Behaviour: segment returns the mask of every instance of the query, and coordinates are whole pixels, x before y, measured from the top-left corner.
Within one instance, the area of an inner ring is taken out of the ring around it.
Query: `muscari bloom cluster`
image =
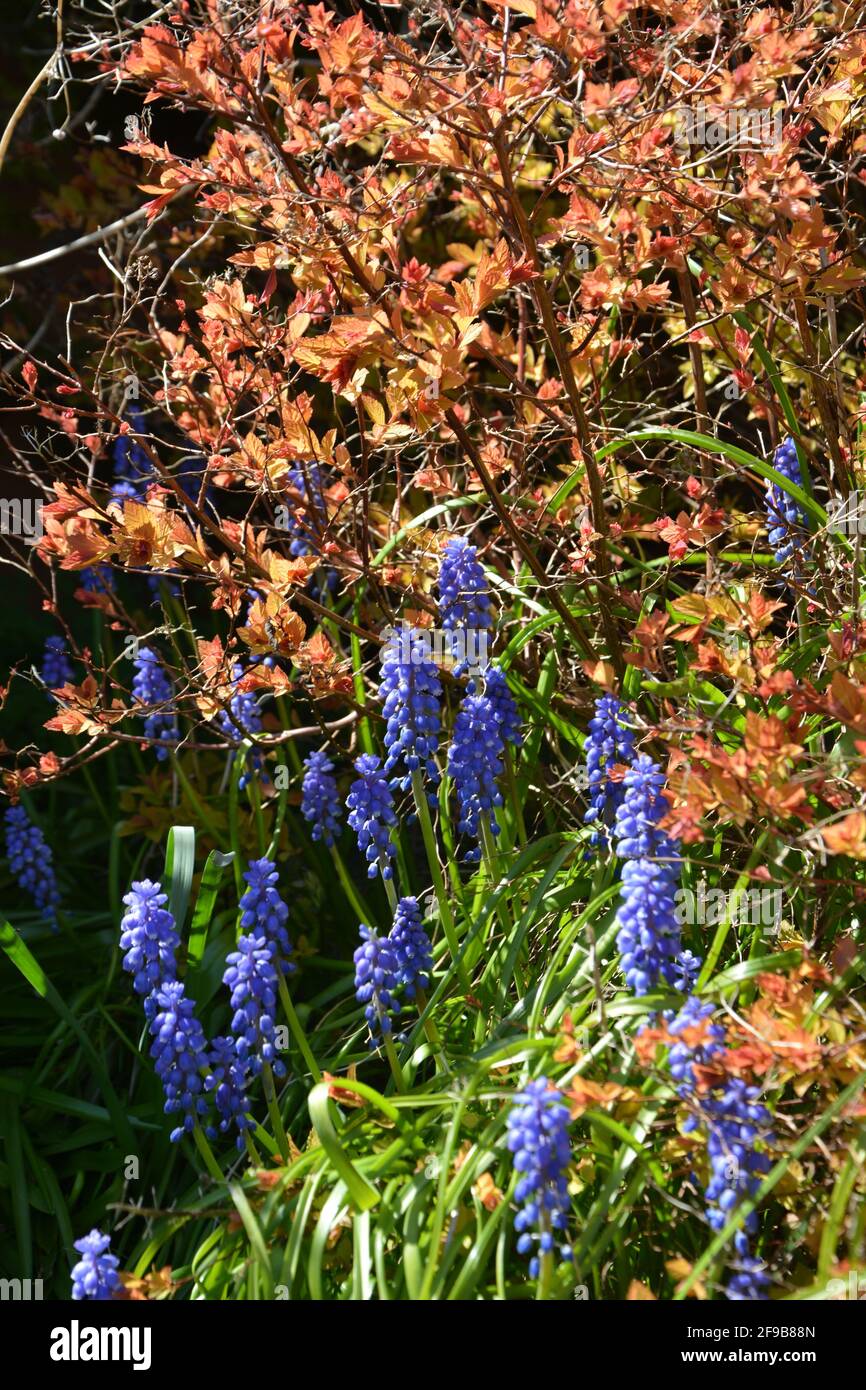
[[[303,816],[311,825],[311,834],[314,841],[323,840],[329,848],[340,831],[341,809],[336,780],[333,774],[333,765],[325,751],[313,751],[305,760],[305,774],[303,779],[301,811]]]
[[[276,968],[286,975],[295,969],[290,959],[292,948],[286,927],[288,907],[278,892],[278,872],[272,861],[267,858],[250,861],[247,871],[242,875],[248,886],[240,901],[241,919],[240,925],[245,932],[264,937],[267,944],[271,949]]]
[[[258,1076],[267,1063],[277,1077],[285,1075],[285,1067],[278,1055],[275,1038],[276,1001],[279,977],[275,962],[279,948],[262,932],[240,935],[235,951],[228,955],[223,981],[229,990],[232,1011],[231,1032],[234,1037],[238,1062],[253,1076]]]
[[[155,992],[176,978],[176,955],[180,941],[173,916],[166,906],[168,900],[159,883],[146,879],[132,883],[130,891],[122,900],[127,910],[121,922],[120,947],[123,952],[123,968],[133,976],[133,989],[144,997],[145,1016],[149,1019],[156,1011]]]
[[[585,746],[589,806],[583,822],[594,826],[589,843],[595,847],[607,846],[610,824],[623,798],[623,786],[610,780],[610,771],[615,765],[630,764],[634,757],[634,733],[624,721],[624,709],[619,700],[612,695],[605,695],[596,700],[594,717],[589,721],[589,730]]]
[[[517,707],[502,670],[491,662],[484,667],[482,674],[482,690],[490,704],[494,716],[499,726],[503,743],[518,749],[522,743],[521,722]],[[477,683],[470,682],[468,689],[470,693],[477,693]]]
[[[23,806],[16,805],[8,808],[4,815],[6,852],[10,870],[20,885],[32,898],[43,919],[54,931],[58,930],[56,910],[61,900],[53,866],[53,856],[41,830],[31,822]]]
[[[452,634],[452,652],[457,660],[454,674],[459,674],[469,667],[470,644],[476,640],[492,626],[491,602],[486,577],[477,556],[477,549],[462,538],[453,538],[446,543],[442,556],[438,580],[440,613],[443,628]]]
[[[504,770],[502,728],[491,700],[486,694],[469,693],[464,698],[457,713],[447,761],[448,773],[454,784],[460,809],[459,831],[478,842],[485,824],[493,835],[500,833],[494,810],[504,802],[497,783]],[[478,844],[468,852],[467,859],[477,859],[481,856]]]
[[[522,1207],[515,1219],[515,1229],[518,1233],[517,1249],[520,1254],[532,1254],[529,1267],[530,1277],[537,1277],[540,1271],[540,1257],[553,1254],[558,1244],[558,1233],[566,1231],[569,1208],[567,1170],[571,1156],[568,1132],[569,1110],[560,1091],[550,1087],[545,1077],[530,1082],[515,1098],[507,1119],[507,1146],[512,1154],[515,1170],[520,1176],[515,1191],[515,1199]],[[571,1248],[565,1243],[558,1245],[562,1260],[571,1260]]]
[[[388,938],[394,955],[396,983],[404,988],[406,999],[413,1000],[418,990],[425,990],[428,985],[433,963],[431,942],[423,926],[420,906],[414,897],[404,897],[399,900],[394,916],[393,924]]]
[[[393,1032],[391,1014],[399,1008],[393,996],[400,983],[398,959],[393,945],[388,937],[380,937],[374,930],[362,924],[360,928],[361,944],[354,952],[356,999],[363,1006],[370,1032],[370,1046],[376,1048],[381,1040],[389,1038]]]
[[[382,649],[382,673],[379,690],[386,726],[384,741],[386,752],[385,773],[390,774],[402,764],[406,775],[392,779],[392,784],[406,790],[411,786],[412,772],[423,770],[434,785],[440,780],[435,760],[440,731],[441,683],[438,669],[430,658],[428,646],[423,634],[404,627],[396,632]]]
[[[423,926],[420,907],[415,897],[403,897],[397,904],[391,929],[387,937],[379,937],[376,932],[365,925],[360,926],[361,945],[354,952],[356,997],[363,1006],[370,1031],[370,1045],[375,1048],[381,1040],[391,1036],[393,1028],[391,1015],[400,1012],[401,1002],[394,997],[400,989],[407,1000],[414,1000],[418,992],[427,989],[433,963],[431,942]]]
[[[89,1234],[74,1242],[74,1248],[82,1257],[71,1270],[72,1287],[71,1298],[75,1300],[108,1301],[122,1290],[121,1280],[117,1272],[118,1260],[110,1251],[110,1238],[94,1227]]]
[[[707,1090],[703,1079],[713,1075],[713,1064],[724,1050],[725,1029],[709,1022],[714,1010],[713,1003],[690,996],[676,1015],[665,1014],[669,1033],[679,1039],[669,1047],[668,1066],[678,1085],[678,1094],[691,1105],[683,1129],[687,1134],[702,1127],[706,1132],[710,1179],[704,1191],[709,1223],[714,1232],[722,1230],[739,1204],[756,1193],[770,1164],[767,1154],[755,1148],[757,1141],[771,1141],[771,1116],[760,1100],[760,1090],[739,1078],[723,1076]],[[725,1292],[733,1300],[764,1298],[769,1281],[763,1263],[751,1254],[750,1239],[757,1232],[757,1214],[751,1211],[734,1237],[733,1275]]]
[[[212,1041],[207,1060],[208,1074],[205,1080],[205,1089],[212,1093],[217,1114],[219,1131],[226,1132],[232,1125],[238,1132],[235,1144],[239,1150],[244,1148],[244,1132],[254,1128],[254,1122],[248,1117],[246,1096],[248,1079],[247,1066],[239,1059],[235,1037],[219,1036]],[[215,1130],[209,1126],[207,1132],[209,1137],[214,1137]]]
[[[390,879],[392,875],[391,861],[397,853],[389,831],[397,824],[391,790],[382,771],[380,759],[372,754],[363,754],[357,758],[354,765],[359,777],[351,786],[346,802],[349,811],[348,824],[357,836],[358,846],[368,863],[368,877],[373,878],[380,869],[384,880]]]
[[[260,733],[263,727],[258,701],[253,691],[240,691],[237,687],[244,674],[243,666],[237,662],[232,669],[232,679],[234,690],[229,700],[229,710],[221,710],[218,719],[219,731],[228,739],[239,742],[248,736]],[[262,755],[255,751],[238,780],[239,789],[243,790],[250,782],[255,774],[262,771]]]
[[[135,700],[144,707],[151,707],[151,711],[144,716],[144,732],[146,740],[153,744],[157,761],[164,761],[169,757],[170,745],[177,744],[179,737],[178,724],[173,702],[174,693],[172,683],[155,650],[145,646],[140,647],[134,659],[134,675],[132,685],[132,693]]]
[[[618,855],[625,860],[621,876],[622,888],[617,917],[617,945],[628,987],[641,996],[663,983],[671,984],[688,977],[694,966],[694,957],[681,952],[680,929],[676,909],[676,894],[681,867],[676,845],[658,824],[669,808],[663,795],[664,773],[647,755],[639,755],[624,776],[622,798],[615,815],[613,834]]]
[[[151,463],[142,447],[133,436],[138,435],[146,436],[148,432],[147,425],[141,412],[137,407],[129,406],[127,410],[127,421],[132,431],[119,433],[113,445],[114,479],[111,489],[111,500],[122,504],[124,500],[144,501],[148,487],[153,480]]]
[[[800,504],[777,484],[768,482],[765,497],[765,506],[770,544],[773,548],[776,561],[781,564],[790,559],[795,552],[803,549],[808,528],[807,518]],[[792,438],[787,438],[774,452],[773,467],[788,480],[802,487],[803,481],[795,444]]]
[[[203,1077],[208,1061],[207,1043],[203,1029],[195,1013],[194,1001],[186,996],[183,982],[170,980],[156,988],[147,1000],[148,1026],[153,1039],[151,1051],[156,1073],[162,1082],[166,1098],[164,1107],[166,1114],[183,1116],[180,1122],[171,1132],[170,1139],[174,1143],[192,1131],[197,1120],[207,1114],[208,1106],[204,1095],[205,1085]]]
[[[69,659],[67,643],[61,635],[51,635],[45,641],[42,666],[40,677],[45,686],[51,690],[56,689],[73,680],[73,670]]]

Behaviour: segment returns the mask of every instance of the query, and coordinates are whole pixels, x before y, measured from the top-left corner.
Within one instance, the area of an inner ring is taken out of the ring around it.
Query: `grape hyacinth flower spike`
[[[630,764],[634,756],[634,734],[624,721],[624,709],[619,700],[612,695],[604,695],[595,702],[595,715],[589,722],[585,749],[589,807],[584,817],[584,823],[594,826],[589,842],[593,847],[608,844],[608,829],[615,813],[623,798],[623,786],[610,780],[611,768],[621,764]]]
[[[165,761],[169,755],[169,744],[177,744],[179,737],[178,724],[173,702],[174,693],[172,683],[156,652],[151,648],[144,646],[139,648],[134,660],[134,675],[132,685],[132,693],[135,700],[144,707],[150,707],[150,712],[144,715],[144,734],[147,741],[154,744],[154,752],[158,761]]]
[[[371,754],[363,754],[356,759],[354,767],[359,777],[351,786],[346,802],[349,811],[348,824],[357,836],[358,846],[368,863],[368,877],[373,878],[380,869],[384,880],[392,879],[391,861],[397,853],[389,831],[397,824],[391,790],[382,771],[379,758]]]
[[[340,832],[341,807],[332,763],[324,751],[313,751],[305,760],[305,773],[302,786],[302,815],[311,824],[311,836],[314,841],[323,840],[328,847],[332,846],[336,837]]]
[[[218,726],[222,734],[231,741],[239,742],[250,735],[262,732],[263,723],[256,695],[251,691],[242,691],[237,688],[244,674],[242,663],[234,663],[231,675],[234,688],[229,700],[229,710],[220,710]],[[250,783],[254,775],[262,771],[262,755],[254,750],[238,781],[238,786],[241,791]],[[230,761],[234,761],[235,754],[232,753]]]
[[[622,800],[616,811],[613,832],[617,854],[624,859],[664,859],[673,874],[679,862],[675,844],[669,836],[658,828],[658,823],[670,811],[670,805],[663,793],[665,773],[648,755],[639,755],[624,776]]]
[[[521,721],[516,703],[508,686],[504,672],[493,663],[489,663],[483,670],[483,692],[489,701],[495,718],[499,725],[503,742],[517,749],[522,745]],[[472,682],[468,689],[473,693],[477,693],[476,683]]]
[[[765,502],[769,539],[777,564],[783,564],[805,546],[805,535],[808,530],[807,518],[799,502],[777,484],[767,482]],[[796,447],[793,439],[789,437],[776,449],[773,458],[773,467],[785,478],[801,487],[803,483]]]
[[[204,1094],[205,1087],[202,1073],[206,1070],[208,1058],[206,1038],[201,1024],[196,1016],[194,1001],[186,996],[183,982],[171,980],[158,987],[148,999],[149,1030],[152,1036],[151,1055],[154,1060],[156,1073],[162,1082],[166,1098],[164,1109],[167,1114],[182,1116],[181,1122],[171,1131],[170,1142],[177,1142],[186,1134],[191,1133],[197,1120],[207,1114],[208,1106]]]
[[[232,1012],[231,1030],[236,1040],[238,1060],[256,1076],[261,1073],[264,1065],[269,1065],[276,1076],[285,1076],[285,1067],[276,1052],[275,1021],[278,975],[274,960],[277,948],[261,933],[240,935],[235,951],[228,955],[223,981],[230,991]]]
[[[628,987],[640,997],[663,983],[673,984],[677,975],[681,948],[680,925],[677,918],[675,898],[675,881],[666,865],[649,859],[628,860],[623,868],[621,897],[616,918],[618,951]]]
[[[52,852],[40,828],[31,822],[24,807],[19,804],[8,808],[4,815],[6,850],[10,870],[19,884],[32,898],[43,919],[54,931],[58,930],[56,911],[61,900],[56,881]]]
[[[246,1092],[249,1074],[248,1066],[241,1061],[238,1055],[236,1041],[233,1037],[219,1036],[212,1040],[207,1059],[208,1073],[205,1079],[205,1089],[213,1093],[214,1104],[219,1118],[218,1129],[225,1133],[233,1124],[237,1131],[236,1146],[240,1151],[245,1147],[244,1133],[255,1128],[254,1122],[248,1117]],[[214,1131],[212,1127],[208,1129],[208,1138],[214,1138]]]
[[[108,1301],[123,1290],[118,1272],[118,1259],[110,1251],[110,1238],[94,1227],[88,1234],[74,1243],[74,1249],[82,1256],[71,1271],[72,1289],[71,1296],[72,1300]]]
[[[485,827],[495,836],[499,831],[494,809],[504,803],[497,783],[504,772],[502,731],[491,701],[485,694],[470,694],[464,697],[457,714],[447,760],[448,773],[454,784],[460,809],[459,831],[478,842]],[[470,859],[480,858],[480,848],[476,846],[466,857]]]
[[[127,910],[121,922],[120,948],[124,953],[123,968],[133,976],[133,987],[136,993],[145,996],[145,1013],[147,1017],[156,1009],[151,997],[156,989],[176,978],[176,955],[180,941],[173,916],[166,906],[168,900],[159,883],[147,879],[133,882],[130,891],[122,900]]]
[[[394,632],[382,649],[382,673],[379,690],[386,726],[384,741],[386,750],[385,773],[390,774],[402,764],[406,775],[392,779],[392,783],[406,791],[411,785],[413,772],[423,771],[435,786],[439,780],[439,772],[434,759],[438,747],[440,728],[441,687],[439,671],[431,659],[428,638],[421,632],[404,626]]]
[[[422,924],[421,910],[415,897],[404,897],[399,900],[388,939],[392,948],[396,964],[396,975],[398,983],[404,988],[406,998],[413,1001],[418,990],[425,991],[428,985],[433,963],[431,942]]]
[[[386,937],[379,937],[373,929],[362,924],[359,930],[363,943],[354,951],[355,975],[355,992],[357,1000],[363,1006],[370,1032],[370,1046],[374,1047],[389,1040],[392,1034],[391,1014],[399,1009],[393,996],[400,983],[398,957],[391,941]]]
[[[442,627],[451,634],[451,651],[456,661],[455,674],[459,675],[469,669],[476,669],[485,664],[487,635],[493,621],[487,580],[477,556],[477,549],[462,538],[453,538],[446,543],[441,560],[438,583]]]
[[[51,635],[45,641],[42,667],[39,678],[50,691],[72,682],[74,673],[69,659],[67,643],[61,635]]]
[[[517,1250],[521,1254],[528,1254],[537,1248],[530,1261],[529,1272],[534,1279],[541,1273],[541,1258],[552,1255],[558,1244],[558,1235],[566,1230],[570,1208],[567,1171],[572,1157],[568,1132],[569,1110],[560,1091],[550,1087],[545,1077],[530,1082],[515,1098],[507,1119],[507,1147],[513,1155],[514,1169],[520,1175],[515,1191],[515,1199],[522,1209],[515,1218],[515,1229],[518,1234]],[[572,1254],[568,1243],[561,1243],[558,1251],[562,1260],[571,1260]]]
[[[272,950],[274,966],[286,975],[295,969],[291,961],[292,948],[286,927],[289,911],[278,890],[279,874],[273,862],[267,858],[251,861],[243,877],[248,886],[240,901],[241,919],[240,925],[244,932],[263,937]]]

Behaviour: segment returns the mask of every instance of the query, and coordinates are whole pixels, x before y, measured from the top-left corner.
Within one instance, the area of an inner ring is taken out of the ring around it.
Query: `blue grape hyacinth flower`
[[[392,1013],[398,1011],[399,1007],[393,997],[400,983],[400,971],[397,953],[388,937],[379,937],[374,930],[362,924],[359,930],[362,941],[354,953],[356,998],[363,1007],[370,1032],[370,1046],[374,1047],[392,1035]]]
[[[402,765],[406,775],[392,779],[392,784],[406,790],[410,787],[413,771],[423,771],[434,785],[439,782],[439,772],[435,762],[441,725],[441,683],[438,669],[431,659],[428,639],[423,633],[404,626],[394,632],[382,648],[382,672],[379,690],[386,726],[384,741],[386,752],[385,773],[390,774]]]
[[[21,888],[31,896],[43,919],[54,931],[58,931],[57,912],[60,900],[53,863],[53,854],[40,828],[31,822],[24,807],[19,804],[7,808],[4,817],[6,852],[10,870]]]
[[[628,860],[623,868],[621,896],[616,918],[617,933],[617,947],[628,987],[637,995],[644,995],[663,983],[673,984],[681,951],[680,927],[675,907],[675,880],[668,865],[647,859]]]
[[[631,763],[634,757],[634,733],[625,722],[625,711],[619,700],[612,695],[604,695],[595,701],[595,715],[589,722],[585,750],[589,806],[583,822],[594,827],[589,841],[592,846],[603,846],[607,844],[609,827],[624,795],[624,786],[611,781],[609,773],[614,766]]]
[[[158,761],[166,761],[170,751],[169,745],[176,745],[179,739],[178,723],[174,705],[174,692],[172,683],[155,650],[146,646],[139,648],[134,660],[134,675],[132,685],[132,693],[135,700],[150,711],[143,716],[145,739],[152,744]]]
[[[219,1036],[212,1040],[207,1059],[208,1073],[205,1079],[205,1089],[212,1093],[218,1119],[217,1127],[221,1133],[233,1126],[237,1130],[236,1147],[240,1150],[245,1148],[244,1133],[256,1127],[247,1113],[247,1089],[249,1077],[249,1066],[238,1057],[235,1037]],[[213,1139],[215,1131],[213,1127],[208,1127],[208,1137]]]
[[[323,750],[310,752],[304,764],[306,770],[303,778],[301,812],[311,827],[311,835],[314,841],[323,840],[328,847],[332,846],[340,831],[341,806],[332,762]]]
[[[272,947],[274,966],[284,974],[293,972],[294,966],[291,961],[292,947],[286,926],[290,910],[278,891],[279,874],[273,862],[266,857],[250,862],[248,868],[243,877],[248,886],[240,901],[241,919],[240,925],[244,932],[264,937],[268,945]]]
[[[50,691],[72,682],[74,673],[69,659],[67,641],[61,635],[51,635],[45,641],[40,679]]]
[[[88,1234],[74,1243],[74,1248],[82,1257],[74,1266],[71,1273],[72,1288],[71,1295],[72,1300],[108,1301],[123,1290],[118,1271],[118,1259],[110,1251],[110,1238],[94,1227]]]
[[[145,996],[145,1014],[152,1010],[151,998],[155,990],[176,978],[176,955],[180,942],[173,915],[165,908],[169,898],[162,890],[160,883],[146,879],[133,882],[129,893],[124,896],[123,902],[127,910],[121,922],[120,948],[124,953],[123,968],[133,976],[133,987],[136,993]]]
[[[257,697],[253,691],[240,691],[237,687],[245,672],[242,663],[234,663],[231,675],[234,688],[229,700],[229,710],[220,710],[217,723],[221,733],[229,740],[240,742],[247,737],[262,732],[263,724]],[[262,756],[257,750],[247,755],[248,760],[238,780],[238,789],[243,790],[257,773],[262,774]],[[231,762],[236,756],[232,753]]]
[[[639,755],[625,774],[622,785],[622,799],[616,811],[613,832],[617,855],[625,859],[664,859],[674,866],[679,864],[679,856],[673,840],[658,828],[658,823],[670,811],[670,805],[663,793],[665,773],[648,755]]]
[[[276,1049],[275,1023],[278,974],[275,964],[276,947],[262,933],[239,936],[235,951],[228,955],[223,981],[229,989],[233,1013],[231,1031],[235,1038],[238,1059],[255,1076],[260,1075],[264,1064],[269,1064],[276,1076],[284,1076],[285,1068]]]
[[[769,540],[777,563],[782,564],[791,558],[796,551],[803,549],[808,528],[807,518],[800,504],[777,484],[767,482],[765,502]],[[789,481],[803,488],[803,480],[794,440],[789,437],[776,449],[773,458],[773,467]]]
[[[458,830],[478,842],[485,824],[493,835],[500,833],[494,810],[504,803],[497,782],[504,772],[502,731],[491,701],[485,694],[467,694],[460,705],[455,720],[452,740],[448,750],[447,767],[456,792],[460,811]],[[478,859],[481,850],[477,847],[469,851],[468,859]]]
[[[455,674],[485,664],[487,635],[493,621],[488,583],[475,548],[462,538],[453,538],[446,543],[441,560],[438,582],[440,611],[442,627],[451,634],[451,651],[456,661]]]
[[[357,836],[359,849],[368,863],[368,877],[374,878],[380,869],[385,880],[392,878],[391,862],[396,852],[390,833],[397,821],[391,789],[382,771],[379,757],[371,754],[363,754],[357,758],[354,765],[359,777],[351,786],[346,802],[349,811],[348,824]]]
[[[183,982],[170,980],[156,988],[147,1001],[146,1015],[153,1040],[150,1051],[165,1093],[165,1113],[182,1117],[170,1135],[171,1142],[176,1142],[192,1131],[196,1122],[208,1112],[204,1079],[208,1061],[207,1041],[202,1026],[195,1013],[194,1001],[186,996]]]
[[[504,672],[493,663],[489,663],[482,672],[482,689],[491,706],[494,715],[499,725],[503,743],[519,748],[522,743],[521,721],[517,706],[509,688]],[[471,693],[477,693],[476,683],[472,682],[468,687]]]
[[[507,1119],[507,1147],[513,1155],[514,1168],[520,1176],[515,1191],[515,1199],[522,1208],[515,1218],[515,1230],[518,1234],[517,1250],[521,1254],[532,1254],[529,1267],[530,1277],[537,1277],[540,1272],[540,1257],[554,1253],[558,1244],[561,1260],[571,1260],[572,1253],[567,1243],[561,1243],[559,1235],[566,1230],[570,1208],[567,1173],[572,1156],[568,1131],[569,1110],[560,1091],[550,1087],[545,1077],[530,1082],[515,1098]]]
[[[423,926],[420,906],[415,897],[403,897],[398,902],[388,940],[392,948],[396,964],[396,981],[404,988],[406,999],[413,1000],[418,990],[426,990],[432,969],[433,961],[431,942]]]
[[[704,1191],[709,1224],[715,1232],[722,1230],[741,1202],[755,1195],[770,1165],[768,1155],[755,1146],[772,1141],[771,1116],[760,1100],[760,1090],[739,1078],[726,1076],[719,1064],[725,1049],[725,1030],[711,1021],[715,1005],[690,995],[676,1015],[665,1015],[669,1033],[677,1039],[668,1048],[668,1064],[679,1094],[691,1107],[682,1128],[686,1134],[705,1129],[710,1170],[709,1181]],[[750,1212],[734,1235],[733,1275],[725,1291],[729,1300],[764,1299],[769,1282],[764,1264],[752,1255],[750,1243],[758,1228],[757,1212]]]

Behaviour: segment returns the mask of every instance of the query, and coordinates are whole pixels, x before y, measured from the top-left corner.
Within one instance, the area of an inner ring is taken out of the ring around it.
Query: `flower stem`
[[[384,1035],[384,1048],[394,1079],[397,1090],[401,1093],[405,1093],[407,1088],[400,1063],[392,1039],[390,1035]]]
[[[459,950],[455,927],[439,862],[435,835],[420,770],[412,772],[412,787],[431,875],[439,907],[440,916],[452,959],[456,963],[462,987],[468,992],[470,984],[463,962],[459,960]]]
[[[209,1173],[217,1182],[225,1182],[224,1175],[219,1167],[210,1145],[197,1120],[192,1131],[194,1141],[204,1161]]]
[[[263,1075],[265,1092],[269,1113],[274,1130],[274,1136],[284,1163],[288,1163],[290,1158],[289,1148],[277,1100],[274,1076],[270,1063],[263,1062]]]
[[[364,902],[354,885],[348,873],[336,844],[330,846],[330,853],[336,869],[338,877],[349,902],[360,923],[373,926],[369,908]]]
[[[319,1083],[322,1079],[322,1074],[308,1043],[306,1035],[298,1017],[291,999],[286,982],[285,977],[281,974],[279,978],[279,992],[285,1015],[291,1030],[306,1064],[313,1078],[314,1082]]]

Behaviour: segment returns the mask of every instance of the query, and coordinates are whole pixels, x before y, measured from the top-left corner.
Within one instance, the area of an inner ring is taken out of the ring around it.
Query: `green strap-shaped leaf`
[[[215,850],[209,854],[202,876],[194,908],[189,938],[187,955],[189,968],[194,970],[200,963],[204,953],[210,924],[221,880],[225,869],[234,859],[234,852],[225,853]]]
[[[328,1087],[327,1083],[320,1083],[312,1089],[308,1099],[308,1105],[310,1116],[320,1142],[332,1166],[345,1185],[352,1205],[356,1211],[368,1211],[379,1202],[379,1193],[354,1167],[341,1144],[331,1117]]]
[[[169,908],[174,918],[178,931],[182,934],[190,899],[195,862],[195,829],[190,826],[175,826],[169,830],[166,849],[163,887],[169,898]]]

